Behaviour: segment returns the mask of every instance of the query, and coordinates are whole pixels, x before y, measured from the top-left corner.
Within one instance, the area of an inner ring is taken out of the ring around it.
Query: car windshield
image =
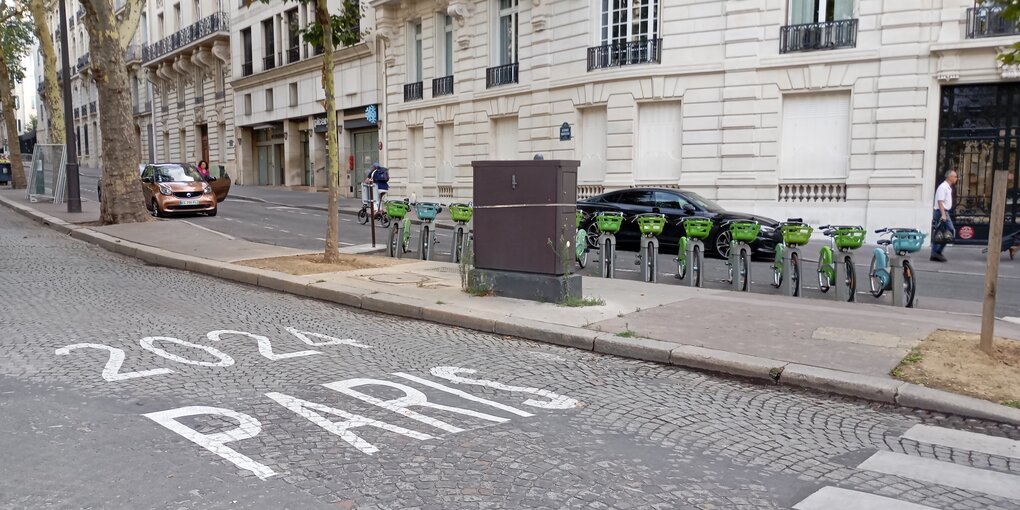
[[[707,199],[693,192],[688,191],[684,191],[684,196],[687,200],[695,205],[700,209],[715,213],[720,213],[725,211],[724,209],[714,202]]]
[[[164,183],[169,182],[199,182],[204,180],[194,167],[190,166],[174,165],[163,165],[156,167],[156,182]]]

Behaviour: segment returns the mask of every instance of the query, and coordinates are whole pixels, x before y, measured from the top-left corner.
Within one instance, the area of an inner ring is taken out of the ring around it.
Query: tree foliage
[[[23,14],[16,5],[5,2],[0,2],[0,41],[0,50],[3,54],[11,81],[10,86],[23,82],[25,76],[22,62],[28,54],[33,40],[31,23]]]
[[[995,7],[999,9],[998,15],[1004,19],[1014,24],[1020,31],[1020,0],[981,0],[981,4],[987,6]],[[1005,65],[1020,64],[1020,42],[1012,44],[1012,50],[1004,52],[999,55],[999,58]]]

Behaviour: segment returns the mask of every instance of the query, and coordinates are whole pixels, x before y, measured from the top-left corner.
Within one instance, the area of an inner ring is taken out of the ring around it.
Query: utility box
[[[11,170],[12,166],[10,163],[0,163],[0,184],[8,184],[12,183],[13,179]]]
[[[572,274],[575,266],[574,250],[577,170],[580,162],[569,160],[521,160],[517,161],[476,161],[472,163],[474,174],[474,270],[472,284],[489,286],[495,294],[509,297],[558,302],[569,296],[581,297],[580,276]]]

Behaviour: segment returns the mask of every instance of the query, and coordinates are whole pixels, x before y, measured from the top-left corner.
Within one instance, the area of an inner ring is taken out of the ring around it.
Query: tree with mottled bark
[[[981,5],[995,7],[999,9],[999,16],[1012,23],[1020,30],[1020,0],[981,0]],[[1017,42],[1012,45],[1011,50],[1001,53],[998,58],[1006,65],[1020,64],[1020,42]]]
[[[0,101],[2,108],[0,112],[4,125],[11,164],[12,186],[17,189],[24,189],[27,185],[18,136],[14,95],[14,86],[24,79],[23,59],[27,56],[32,41],[30,23],[16,6],[4,0],[0,0]]]
[[[47,14],[52,11],[56,2],[44,0],[23,0],[34,21],[33,27],[36,38],[39,43],[42,60],[42,68],[43,84],[41,98],[49,120],[46,143],[64,145],[66,141],[64,125],[64,113],[62,96],[57,74],[58,63],[56,50],[52,37]]]
[[[115,224],[148,221],[150,217],[145,206],[138,172],[140,141],[134,128],[128,73],[124,61],[124,52],[137,31],[144,0],[126,0],[124,7],[118,12],[112,0],[81,0],[85,11],[84,23],[89,39],[92,75],[97,89],[100,115],[102,122],[100,131],[103,150],[101,157],[102,190],[100,219],[103,224]]]
[[[307,42],[323,48],[322,63],[322,84],[325,95],[324,106],[327,117],[327,159],[329,196],[328,203],[327,229],[324,253],[324,263],[334,263],[340,260],[339,243],[339,150],[338,144],[334,75],[335,64],[333,55],[336,47],[342,45],[352,45],[361,40],[360,28],[361,10],[359,0],[344,0],[342,13],[338,15],[330,14],[327,0],[295,0],[302,4],[310,4],[314,6],[314,21],[302,30],[303,37]],[[268,0],[261,0],[267,4]]]

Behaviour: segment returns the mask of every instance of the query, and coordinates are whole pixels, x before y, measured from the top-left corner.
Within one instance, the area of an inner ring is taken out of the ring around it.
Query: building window
[[[84,154],[87,155],[89,154],[90,145],[89,142],[89,131],[87,123],[84,127]]]
[[[179,161],[184,162],[189,161],[186,153],[186,139],[187,133],[185,129],[179,129]]]
[[[422,23],[420,19],[410,24],[409,29],[410,41],[409,39],[410,50],[410,61],[408,67],[408,82],[418,82],[422,81],[423,69]]]
[[[242,48],[242,76],[248,76],[253,74],[253,61],[252,38],[251,28],[246,28],[241,30]]]
[[[408,162],[409,182],[416,183],[421,183],[423,180],[423,174],[424,164],[423,160],[424,154],[424,144],[423,127],[412,127],[407,130],[409,138],[408,151]]]
[[[171,160],[170,151],[170,137],[169,132],[163,132],[163,158],[165,162],[169,162]]]
[[[201,0],[194,0],[194,4],[193,7],[194,11],[193,15],[195,20],[199,20],[203,18],[201,4]]]
[[[636,180],[648,182],[667,183],[676,183],[680,175],[680,170],[682,141],[681,132],[682,127],[681,106],[680,102],[660,102],[656,103],[643,103],[638,105],[638,125],[633,172]]]
[[[577,159],[581,161],[578,173],[578,182],[603,184],[607,166],[607,148],[608,144],[607,135],[607,108],[603,106],[586,108],[579,110],[580,122],[579,138]]]
[[[847,48],[855,47],[858,24],[856,19],[853,19],[853,0],[790,0],[790,24],[781,28],[780,35],[780,53]]]
[[[275,68],[275,48],[274,43],[275,39],[273,18],[262,21],[263,42],[264,51],[263,70],[270,70]]]
[[[173,31],[176,32],[180,30],[182,21],[181,14],[181,7],[179,3],[173,5],[174,16],[173,21],[174,23],[173,27]]]
[[[274,109],[274,100],[273,89],[267,89],[265,92],[265,101],[266,111],[270,111]]]
[[[661,62],[661,43],[659,28],[659,0],[602,0],[602,8],[600,18],[600,46],[588,49],[588,70],[624,65]]]
[[[157,31],[159,39],[162,40],[165,36],[165,20],[164,15],[161,13],[157,15]]]
[[[450,76],[454,74],[453,56],[454,36],[454,24],[451,15],[441,15],[440,19],[442,22],[442,38],[440,39],[442,55],[441,63],[442,67],[440,71],[442,76]]]
[[[288,47],[287,51],[288,57],[287,63],[293,63],[299,61],[301,52],[300,43],[300,27],[299,22],[298,9],[294,8],[286,13],[286,17],[288,33]]]
[[[498,3],[497,54],[495,56],[497,65],[505,65],[516,63],[518,58],[518,0],[496,0]]]
[[[214,83],[214,89],[217,100],[225,96],[225,80],[224,63],[217,58],[215,69],[214,71],[216,76]]]
[[[244,111],[245,115],[252,115],[252,97],[250,93],[244,95]]]
[[[437,124],[436,156],[437,174],[437,180],[439,184],[452,184],[455,176],[454,168],[454,127],[452,123],[446,123],[444,124]]]
[[[790,24],[795,25],[847,20],[853,18],[853,0],[790,0]]]
[[[493,135],[492,139],[494,147],[492,151],[494,159],[501,160],[509,160],[518,159],[519,155],[518,148],[518,117],[514,116],[493,119]]]
[[[790,94],[783,97],[780,154],[780,179],[787,181],[808,181],[831,180],[845,181],[848,172],[850,136],[850,94],[842,92],[830,93]]]
[[[295,81],[295,83],[289,83],[290,101],[290,106],[298,106],[298,85]]]

